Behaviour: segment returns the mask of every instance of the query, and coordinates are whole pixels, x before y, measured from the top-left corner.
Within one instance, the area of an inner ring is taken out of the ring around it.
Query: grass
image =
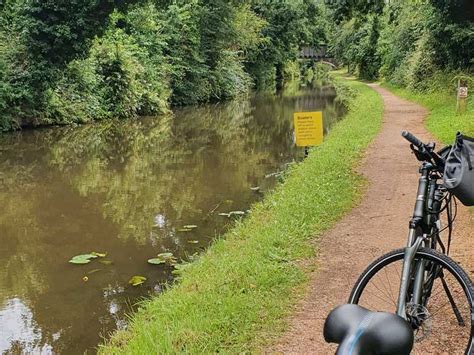
[[[446,144],[453,144],[456,133],[460,131],[469,136],[474,136],[474,101],[472,98],[472,94],[467,106],[467,111],[462,114],[456,113],[456,95],[446,92],[420,93],[416,93],[407,89],[393,86],[385,82],[383,85],[395,94],[399,96],[415,102],[427,108],[430,112],[425,124],[427,128],[437,139]]]
[[[194,353],[239,353],[257,350],[266,344],[285,328],[285,319],[304,289],[310,267],[306,260],[315,255],[314,242],[322,232],[328,229],[358,202],[364,185],[363,179],[354,172],[354,166],[360,161],[363,151],[380,130],[383,104],[379,95],[363,84],[355,81],[347,81],[347,85],[358,94],[352,96],[347,117],[334,126],[323,145],[311,150],[310,156],[302,163],[290,169],[283,184],[261,202],[253,206],[251,216],[237,225],[211,246],[197,261],[185,268],[178,283],[158,297],[145,302],[130,321],[128,330],[118,332],[98,350],[103,354]]]

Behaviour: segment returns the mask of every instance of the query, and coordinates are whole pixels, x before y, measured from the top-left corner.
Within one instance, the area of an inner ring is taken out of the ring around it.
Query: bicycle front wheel
[[[422,262],[425,266],[422,304],[414,304],[410,303],[413,285],[409,286],[406,311],[408,321],[411,325],[415,335],[415,343],[412,354],[440,353],[457,354],[474,354],[473,338],[474,316],[474,295],[473,284],[463,269],[455,262],[445,255],[428,248],[420,248],[415,257],[414,264]],[[349,303],[357,304],[370,310],[395,313],[397,308],[398,296],[404,256],[404,249],[397,249],[381,257],[368,266],[359,278],[350,295]],[[414,269],[409,280],[414,280]]]

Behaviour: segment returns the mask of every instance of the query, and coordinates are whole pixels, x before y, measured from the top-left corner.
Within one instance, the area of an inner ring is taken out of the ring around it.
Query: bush
[[[144,76],[144,69],[138,60],[136,54],[140,49],[133,43],[132,39],[120,30],[116,30],[108,33],[103,37],[95,40],[91,53],[91,57],[96,67],[96,72],[98,76],[99,89],[105,104],[106,109],[112,117],[125,118],[134,116],[140,111],[141,98],[143,91],[139,78]]]
[[[301,75],[301,70],[299,62],[296,60],[294,61],[290,61],[285,64],[283,74],[284,80],[294,81],[295,80],[299,80]]]
[[[252,80],[249,74],[245,70],[243,65],[238,58],[238,53],[230,51],[227,51],[222,53],[214,71],[210,81],[213,88],[212,97],[215,99],[230,99],[242,94],[247,93],[252,84]]]
[[[407,59],[407,67],[405,83],[408,88],[418,91],[424,91],[429,89],[429,81],[437,70],[434,61],[435,54],[428,44],[428,34],[424,33],[420,39],[418,40],[414,51]]]
[[[65,124],[70,123],[83,123],[101,119],[108,116],[106,105],[101,95],[100,88],[99,78],[95,70],[96,69],[92,60],[76,60],[71,62],[64,72],[55,89],[49,92],[49,105],[44,122]]]

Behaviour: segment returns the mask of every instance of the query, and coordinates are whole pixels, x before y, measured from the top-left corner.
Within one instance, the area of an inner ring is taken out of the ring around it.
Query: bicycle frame
[[[438,209],[433,207],[438,205],[436,202],[437,177],[431,178],[430,174],[434,167],[431,163],[424,162],[421,168],[416,201],[413,216],[410,221],[409,228],[408,241],[405,253],[400,284],[397,309],[397,314],[402,318],[407,319],[406,310],[406,303],[408,292],[412,278],[412,271],[414,271],[414,275],[412,299],[412,303],[416,305],[420,305],[422,300],[426,266],[423,261],[414,263],[415,255],[421,246],[428,246],[431,231],[434,225],[437,221],[429,211]],[[418,228],[421,228],[422,236],[416,233]]]

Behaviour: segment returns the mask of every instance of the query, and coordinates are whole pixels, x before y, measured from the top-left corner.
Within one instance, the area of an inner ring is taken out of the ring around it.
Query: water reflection
[[[97,345],[111,330],[125,326],[124,317],[137,299],[161,292],[160,283],[172,280],[171,267],[147,265],[146,260],[161,252],[171,251],[181,260],[204,249],[216,235],[222,233],[232,220],[218,214],[233,211],[244,211],[276,182],[272,172],[282,170],[289,161],[301,158],[302,152],[292,145],[292,113],[298,110],[324,110],[326,131],[338,116],[338,108],[333,104],[334,94],[330,89],[310,90],[293,89],[278,96],[259,96],[252,99],[178,110],[173,117],[150,118],[124,122],[108,122],[80,127],[29,131],[1,136],[0,143],[0,263],[5,266],[0,270],[0,350],[10,352],[33,352],[80,353]],[[91,251],[106,252],[109,264],[102,264],[95,260],[87,265],[77,266],[66,263],[71,256]],[[143,286],[134,288],[127,284],[132,275],[144,275],[148,280]],[[183,226],[192,224],[199,227],[189,232],[182,232]],[[258,185],[259,191],[251,190]]]
[[[15,298],[5,301],[1,308],[0,315],[0,324],[2,324],[0,331],[0,352],[20,352],[24,349],[30,349],[28,351],[45,354],[52,354],[52,346],[42,341],[42,336],[41,329],[39,329],[34,320],[31,310],[18,298]],[[54,336],[55,340],[59,338],[59,334]],[[43,342],[42,346],[38,345]]]

